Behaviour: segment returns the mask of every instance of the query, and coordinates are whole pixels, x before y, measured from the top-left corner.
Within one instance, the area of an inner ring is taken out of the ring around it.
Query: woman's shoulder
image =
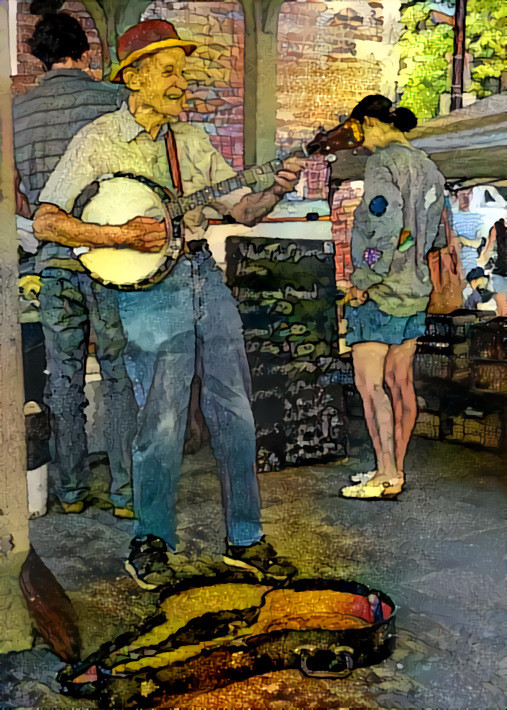
[[[409,144],[397,142],[393,142],[371,156],[372,158],[376,158],[372,165],[395,167],[399,170],[403,170],[410,167],[417,166],[426,172],[433,170],[438,171],[437,166],[426,152]]]

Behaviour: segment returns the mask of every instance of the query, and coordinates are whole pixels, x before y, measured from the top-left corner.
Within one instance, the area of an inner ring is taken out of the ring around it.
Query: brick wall
[[[170,2],[170,8],[165,0],[155,0],[144,13],[143,18],[158,17],[172,22],[184,38],[191,38],[200,45],[193,55],[188,59],[187,68],[192,79],[189,88],[188,109],[184,118],[194,122],[200,122],[210,136],[211,141],[235,169],[243,168],[243,112],[244,24],[241,4],[235,1],[223,2]]]
[[[277,144],[285,150],[310,140],[320,126],[331,128],[366,94],[379,92],[393,95],[396,73],[393,51],[396,35],[393,8],[399,4],[394,0],[292,0],[284,2],[280,13],[278,31],[278,83]],[[234,168],[239,169],[243,166],[243,118],[244,22],[241,4],[235,0],[199,2],[155,0],[145,11],[143,18],[160,17],[174,23],[183,37],[195,39],[201,46],[189,60],[189,71],[192,78],[189,89],[189,107],[183,119],[202,123],[212,142]],[[333,235],[336,245],[336,270],[338,281],[345,282],[351,274],[350,235],[354,210],[360,198],[360,190],[356,184],[345,183],[335,194],[332,209]],[[29,15],[29,2],[18,4],[18,42],[19,76],[15,78],[16,90],[33,85],[43,68],[28,52],[27,41],[38,18]],[[309,198],[327,198],[326,163],[315,157],[304,172],[304,195]],[[87,32],[92,47],[95,71],[100,72],[100,44],[93,22],[81,2],[66,2],[64,8],[79,18]]]
[[[18,2],[17,9],[17,56],[18,62],[17,75],[13,77],[12,89],[14,93],[24,93],[27,89],[36,85],[39,78],[45,73],[42,63],[30,54],[29,39],[33,34],[34,28],[41,16],[30,15],[30,2]],[[98,33],[93,20],[82,3],[76,0],[72,0],[64,3],[61,10],[67,12],[78,19],[87,35],[91,51],[91,69],[95,79],[100,79],[102,75],[102,52]]]
[[[340,115],[347,115],[360,98],[370,93],[384,93],[386,60],[392,52],[393,39],[391,29],[393,17],[384,18],[384,5],[394,7],[395,0],[374,1],[358,0],[330,0],[323,2],[312,0],[292,0],[282,4],[278,27],[278,84],[277,143],[287,149],[293,145],[310,139],[321,125],[328,129],[339,123]],[[389,93],[394,93],[395,71]]]
[[[397,60],[393,48],[397,38],[397,0],[330,0],[323,2],[316,0],[289,0],[282,5],[278,27],[278,86],[277,143],[286,151],[311,139],[321,126],[328,129],[338,124],[341,116],[348,115],[356,103],[364,96],[371,93],[384,93],[394,99]],[[352,270],[350,239],[354,212],[361,198],[362,184],[346,182],[334,194],[331,213],[337,283],[347,286]],[[310,198],[326,197],[326,165],[319,161],[309,165],[304,174],[304,194]]]
[[[341,285],[348,285],[350,276],[352,272],[352,265],[350,249],[350,239],[354,212],[360,201],[363,193],[362,182],[343,182],[334,193],[331,215],[333,240],[335,245],[335,262],[337,283]]]

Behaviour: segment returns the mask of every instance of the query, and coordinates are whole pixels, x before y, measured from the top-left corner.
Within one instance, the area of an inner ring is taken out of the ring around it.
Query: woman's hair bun
[[[356,119],[363,123],[366,116],[375,118],[384,123],[393,125],[397,129],[403,132],[408,132],[417,126],[417,119],[414,113],[409,109],[402,107],[394,109],[392,101],[383,95],[376,94],[364,97],[355,107],[351,113],[351,117]]]
[[[414,113],[410,109],[403,107],[397,107],[392,113],[392,125],[399,130],[403,132],[409,132],[417,126],[417,119]]]

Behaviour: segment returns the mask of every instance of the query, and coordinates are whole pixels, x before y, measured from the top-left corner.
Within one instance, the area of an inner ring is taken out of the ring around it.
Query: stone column
[[[261,164],[275,158],[275,145],[277,98],[277,78],[276,74],[277,56],[277,34],[278,16],[283,0],[241,0],[244,9],[245,25],[245,69],[244,84],[245,88],[244,107],[244,145],[246,165]]]
[[[17,237],[15,215],[13,141],[10,89],[9,31],[2,31],[0,35],[0,142],[1,157],[0,178],[0,423],[0,629],[0,653],[29,648],[31,644],[30,625],[18,582],[19,571],[29,549],[25,430],[23,407],[24,398],[22,364],[21,333],[19,318]],[[4,2],[0,7],[0,27],[9,28],[7,6]]]

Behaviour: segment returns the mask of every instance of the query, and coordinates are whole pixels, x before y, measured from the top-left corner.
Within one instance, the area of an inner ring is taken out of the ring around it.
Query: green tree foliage
[[[401,104],[413,110],[420,120],[425,120],[438,114],[440,94],[450,90],[451,76],[450,58],[453,48],[453,27],[448,24],[435,24],[432,19],[432,8],[428,1],[406,3],[402,9],[401,20],[405,27],[399,42],[401,65],[399,80],[399,89],[402,94]],[[474,57],[472,71],[472,85],[466,89],[481,98],[490,94],[490,78],[499,79],[507,69],[507,0],[468,0],[467,11],[466,49]]]
[[[467,35],[468,39],[467,48],[474,58],[474,64],[472,72],[473,83],[471,89],[479,98],[489,95],[491,92],[488,88],[488,79],[493,78],[500,79],[501,75],[507,71],[507,2],[503,0],[469,0]]]

